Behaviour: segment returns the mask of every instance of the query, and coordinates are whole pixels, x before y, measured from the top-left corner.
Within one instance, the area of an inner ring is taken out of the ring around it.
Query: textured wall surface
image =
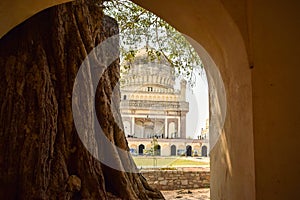
[[[152,170],[150,171],[142,171],[142,174],[146,179],[149,184],[150,185],[157,188],[157,189],[164,190],[168,190],[189,189],[193,189],[206,188],[210,186],[210,174],[209,170],[196,170],[192,171],[174,170]]]

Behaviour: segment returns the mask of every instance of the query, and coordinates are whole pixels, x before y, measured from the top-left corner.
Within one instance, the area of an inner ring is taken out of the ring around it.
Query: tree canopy
[[[175,69],[176,75],[185,77],[192,86],[194,82],[196,73],[200,73],[202,68],[202,63],[198,55],[183,35],[163,20],[151,12],[150,12],[128,0],[110,0],[104,2],[105,9],[104,10],[105,14],[109,15],[117,20],[119,24],[120,36],[120,42],[121,60],[130,61],[134,60],[136,54],[139,49],[143,48],[147,49],[148,58],[151,60],[156,59],[161,59],[163,56]],[[125,65],[123,71],[128,69],[131,65]]]

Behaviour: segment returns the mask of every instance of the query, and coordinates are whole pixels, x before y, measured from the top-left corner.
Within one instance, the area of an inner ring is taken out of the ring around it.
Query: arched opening
[[[202,158],[203,157],[207,157],[208,153],[207,155],[207,146],[202,146],[201,153]]]
[[[144,137],[144,130],[143,121],[138,119],[135,120],[134,129],[134,135],[139,138]]]
[[[175,138],[176,136],[176,131],[175,124],[176,123],[173,122],[169,123],[168,128],[168,137],[171,138]]]
[[[159,145],[158,144],[155,148],[155,155],[160,156],[161,156],[161,146]]]
[[[153,132],[154,134],[153,130],[153,126],[146,126],[144,130],[145,132],[145,137],[148,138],[152,138],[154,136]]]
[[[176,156],[176,146],[175,145],[171,145],[171,156]]]
[[[189,145],[187,145],[186,148],[186,156],[192,156],[192,147]]]
[[[133,136],[132,135],[131,130],[131,125],[129,121],[124,121],[123,123],[124,127],[125,135],[129,137]]]
[[[139,155],[143,155],[144,153],[145,146],[142,144],[140,144],[138,149],[138,153]]]
[[[254,172],[252,126],[251,83],[251,77],[248,69],[249,65],[246,55],[245,45],[241,35],[234,22],[228,14],[221,2],[207,1],[200,2],[194,1],[188,4],[178,1],[166,1],[162,2],[152,1],[134,0],[144,7],[160,15],[167,21],[182,31],[189,34],[198,41],[202,43],[212,57],[220,68],[226,82],[225,86],[229,94],[229,101],[230,124],[224,128],[221,139],[217,143],[211,155],[217,160],[210,168],[215,172],[216,176],[212,178],[212,193],[220,188],[220,194],[228,198],[230,191],[241,191],[235,193],[233,199],[243,199],[243,191],[247,191],[250,200],[254,193]],[[243,176],[232,176],[233,170],[237,170]],[[49,6],[49,2],[44,2],[48,6],[36,8],[33,13]],[[221,129],[215,128],[211,124],[213,133],[217,132],[221,132]],[[221,165],[223,156],[226,155],[226,166]],[[241,119],[239,116],[240,110],[247,114]],[[241,142],[236,143],[232,143],[233,136]],[[226,181],[217,181],[218,178],[222,179],[226,175]],[[228,185],[228,190],[222,190],[225,184]],[[201,32],[195,27],[205,27]],[[185,17],[179,18],[175,16],[179,14]],[[244,135],[237,134],[242,131]],[[245,147],[245,143],[250,144]],[[240,151],[243,147],[245,151]],[[214,199],[220,199],[219,196]],[[245,184],[237,184],[239,183],[247,183]],[[52,0],[51,5],[54,5]],[[238,89],[243,87],[243,90]]]
[[[166,137],[164,135],[164,125],[163,121],[155,121],[154,126],[154,131],[155,137],[160,138],[162,138]]]

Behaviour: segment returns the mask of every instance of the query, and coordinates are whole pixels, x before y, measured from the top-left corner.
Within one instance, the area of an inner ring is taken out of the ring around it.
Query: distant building
[[[210,147],[209,146],[209,119],[206,120],[206,125],[204,129],[202,127],[201,134],[198,139],[202,140],[203,142],[203,144],[201,150],[201,156],[208,156],[208,152]]]
[[[129,63],[130,68],[126,73],[122,74],[121,81],[121,101],[120,108],[124,126],[124,130],[132,153],[141,155],[153,153],[153,149],[157,149],[158,155],[166,156],[187,154],[189,156],[200,153],[201,149],[201,140],[197,139],[186,139],[186,115],[189,111],[189,104],[186,100],[186,81],[181,79],[180,86],[180,90],[174,90],[175,80],[174,70],[166,59],[159,59],[149,60],[146,49],[142,49],[137,54],[133,62]]]

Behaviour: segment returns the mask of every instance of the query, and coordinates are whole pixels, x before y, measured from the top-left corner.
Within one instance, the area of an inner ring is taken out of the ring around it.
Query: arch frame
[[[142,0],[135,0],[133,1],[156,14],[165,20],[174,27],[192,38],[197,42],[201,43],[203,49],[198,49],[198,53],[202,55],[206,53],[207,57],[203,61],[205,66],[209,66],[213,61],[218,68],[223,79],[227,98],[227,114],[223,128],[214,124],[210,124],[210,131],[220,134],[220,138],[210,153],[211,159],[211,199],[229,199],[236,200],[241,199],[250,200],[255,200],[255,176],[254,165],[253,130],[252,95],[250,64],[247,55],[246,43],[236,23],[225,8],[221,1],[213,0],[192,0],[187,3],[180,0],[166,0],[162,1]],[[3,1],[0,10],[0,18],[1,22],[0,33],[0,38],[14,27],[36,13],[52,6],[71,1],[69,0],[45,0],[41,1],[31,0],[17,0],[15,1]],[[212,97],[218,100],[218,91],[213,96],[210,92],[210,104],[214,104]],[[210,84],[211,89],[217,89]],[[241,119],[240,113],[244,114]]]
[[[138,155],[144,155],[143,150],[144,152],[145,146],[144,144],[143,144],[139,144],[138,147]]]
[[[172,156],[176,156],[177,154],[177,149],[176,145],[172,144],[170,147],[170,155]]]

